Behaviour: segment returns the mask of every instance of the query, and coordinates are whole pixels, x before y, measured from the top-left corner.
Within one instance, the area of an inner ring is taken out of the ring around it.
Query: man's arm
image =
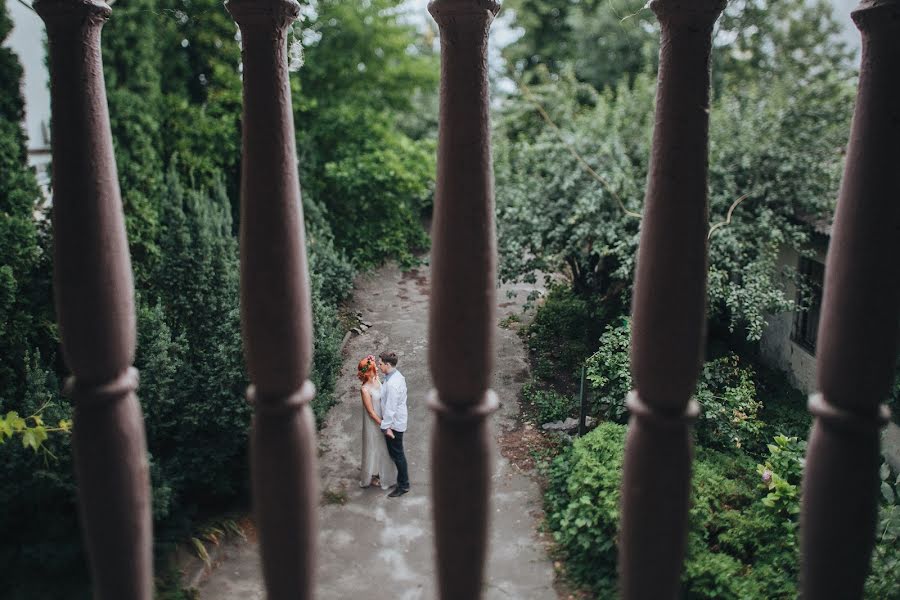
[[[388,398],[386,402],[382,416],[381,427],[382,430],[388,430],[393,426],[397,405],[397,397],[398,395],[391,385],[390,380],[384,385],[391,388],[385,390],[385,393],[392,392],[388,394]]]
[[[406,406],[407,402],[407,386],[404,378],[397,387],[395,391],[395,397],[397,398],[397,402],[395,405],[395,411],[397,406]]]

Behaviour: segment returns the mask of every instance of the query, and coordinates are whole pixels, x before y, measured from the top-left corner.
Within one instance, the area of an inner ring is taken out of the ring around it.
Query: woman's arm
[[[364,408],[370,418],[372,418],[376,424],[380,427],[381,423],[381,419],[377,415],[374,410],[372,405],[370,393],[363,387],[361,390],[361,395]]]

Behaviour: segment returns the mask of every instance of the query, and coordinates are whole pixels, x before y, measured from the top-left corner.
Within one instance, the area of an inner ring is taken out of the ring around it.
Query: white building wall
[[[49,77],[46,65],[45,33],[44,24],[35,12],[16,0],[7,0],[6,5],[15,26],[4,44],[16,53],[24,71],[22,90],[25,101],[25,130],[28,140],[29,163],[36,167],[39,181],[45,189],[49,183],[48,169],[50,161],[50,108]]]
[[[815,356],[791,339],[794,320],[794,312],[784,312],[770,316],[768,326],[765,330],[760,341],[760,349],[763,361],[770,366],[785,372],[792,384],[798,389],[807,393],[814,391],[815,383]],[[786,247],[780,252],[779,266],[798,269],[800,255],[792,248]],[[797,293],[796,286],[789,280],[785,280],[784,285],[787,297],[793,299]],[[823,247],[815,259],[825,264],[825,251]]]

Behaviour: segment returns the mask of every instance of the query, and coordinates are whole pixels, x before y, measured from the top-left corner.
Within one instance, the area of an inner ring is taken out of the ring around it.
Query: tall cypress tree
[[[42,195],[33,169],[28,165],[26,139],[21,124],[24,117],[24,101],[20,92],[22,69],[17,58],[10,49],[0,46],[0,400],[21,397],[25,380],[26,351],[37,347],[47,354],[53,351],[52,308],[49,296],[50,274],[47,253],[42,250],[41,221],[35,217],[40,209]],[[13,27],[4,3],[0,8],[0,42],[4,41]]]
[[[57,343],[53,323],[48,218],[42,211],[43,198],[33,169],[28,165],[26,138],[21,126],[24,115],[24,101],[20,91],[23,70],[12,50],[0,46],[0,415],[13,411],[26,418],[45,406],[40,416],[50,426],[71,415],[69,404],[58,397],[58,383],[52,365]],[[24,447],[17,436],[0,447],[0,526],[0,565],[4,566],[3,596],[12,598],[51,597],[61,589],[72,590],[68,597],[79,598],[78,584],[66,579],[65,574],[85,572],[74,509],[74,490],[67,434],[53,434],[43,443],[43,451],[51,452],[57,460],[47,460],[48,455]],[[13,27],[4,2],[0,1],[0,42],[4,41]],[[29,419],[29,428],[37,424]]]
[[[164,175],[163,146],[160,125],[162,107],[161,78],[159,66],[158,6],[156,0],[125,0],[117,4],[103,34],[103,62],[117,166],[136,285],[140,289],[148,287],[150,274],[160,258],[158,244],[160,199]]]

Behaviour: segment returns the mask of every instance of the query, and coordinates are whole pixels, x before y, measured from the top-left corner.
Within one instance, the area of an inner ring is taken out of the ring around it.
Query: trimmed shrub
[[[739,600],[795,597],[798,562],[796,539],[796,513],[784,503],[768,501],[772,491],[756,474],[753,461],[741,453],[725,453],[699,447],[694,461],[687,556],[682,581],[682,596],[688,598],[732,598]],[[549,469],[545,503],[548,524],[565,559],[567,573],[574,582],[592,591],[598,597],[612,597],[616,590],[620,490],[626,427],[612,423],[604,423],[577,441],[553,461]],[[776,441],[767,465],[792,485],[799,476],[799,458],[802,447],[794,439],[782,443]]]
[[[563,420],[572,415],[576,407],[575,399],[562,394],[552,389],[541,389],[537,383],[533,381],[523,386],[522,393],[524,400],[533,407],[536,421],[541,424]]]
[[[584,298],[579,296],[564,285],[552,285],[544,302],[539,307],[532,322],[520,331],[531,351],[534,376],[546,382],[566,384],[574,380],[574,376],[591,353],[603,328],[603,311]]]

